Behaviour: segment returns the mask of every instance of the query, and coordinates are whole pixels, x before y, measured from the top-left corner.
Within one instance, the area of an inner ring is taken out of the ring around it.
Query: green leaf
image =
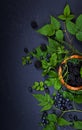
[[[45,98],[45,96],[41,94],[33,94],[33,95],[39,102],[43,102],[43,101]]]
[[[66,22],[68,20],[72,20],[75,16],[71,14],[72,15],[70,15],[66,18]]]
[[[82,130],[82,121],[74,121],[74,127],[75,129]]]
[[[73,100],[74,98],[73,94],[69,92],[65,91],[63,91],[63,97],[66,98],[70,98],[68,99]]]
[[[82,32],[79,32],[76,34],[76,38],[80,41],[82,41]]]
[[[62,20],[66,20],[66,17],[63,15],[59,15],[58,18]]]
[[[82,66],[80,69],[80,75],[82,79]]]
[[[73,35],[77,34],[76,33],[76,26],[73,22],[69,21],[67,21],[66,24],[67,29],[69,32],[70,33]]]
[[[50,70],[50,72],[48,74],[50,78],[56,78],[58,76],[57,73],[57,72]]]
[[[56,38],[58,41],[62,41],[64,36],[63,33],[63,31],[62,30],[58,30],[57,32],[56,30]]]
[[[53,53],[50,59],[50,63],[53,67],[54,66],[57,64],[57,54],[55,53]]]
[[[60,27],[60,23],[55,17],[51,16],[51,23],[54,27],[55,30],[58,30]]]
[[[55,122],[53,123],[57,122],[57,116],[54,114],[48,114],[47,119],[51,122]]]
[[[26,65],[27,60],[26,59],[25,57],[22,57],[22,64],[25,65]]]
[[[40,86],[43,87],[44,84],[41,80],[40,82]]]
[[[46,104],[41,110],[41,112],[44,111],[48,110],[52,108],[52,104]]]
[[[70,8],[68,4],[67,4],[64,9],[64,14],[66,17],[70,15]]]
[[[72,123],[68,121],[63,118],[59,118],[58,121],[58,125],[61,126],[67,126],[72,124]]]
[[[82,32],[82,14],[80,14],[76,20],[76,24],[80,32],[81,30]]]
[[[54,87],[57,91],[58,90],[61,88],[61,84],[59,79],[57,78],[55,78],[54,81]]]
[[[81,94],[79,95],[75,95],[74,97],[74,101],[79,104],[82,103],[82,95]]]
[[[49,78],[45,80],[45,84],[50,87],[53,86],[54,86],[55,81],[54,78]]]
[[[52,24],[47,24],[45,25],[37,31],[39,33],[45,36],[51,36],[55,34],[55,32],[54,28]]]
[[[44,130],[56,130],[56,128],[53,122],[50,122],[47,126],[42,129]]]

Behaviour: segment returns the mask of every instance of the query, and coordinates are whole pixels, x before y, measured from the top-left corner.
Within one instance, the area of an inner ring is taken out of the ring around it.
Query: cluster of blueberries
[[[73,109],[73,106],[70,100],[69,99],[65,99],[60,93],[56,93],[58,94],[52,98],[54,98],[54,102],[55,106],[56,107],[61,110],[68,110]]]

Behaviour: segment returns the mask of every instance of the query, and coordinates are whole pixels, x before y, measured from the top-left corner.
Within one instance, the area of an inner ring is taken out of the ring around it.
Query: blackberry
[[[40,60],[36,60],[34,64],[35,68],[40,69],[41,69],[42,65],[41,61]]]
[[[42,116],[45,117],[49,114],[45,111],[44,111]]]
[[[47,47],[46,44],[42,43],[40,47],[41,51],[47,51]]]
[[[24,48],[24,51],[27,55],[28,51],[29,53],[28,48]]]
[[[32,21],[31,23],[31,27],[34,29],[37,29],[38,27],[37,22],[36,21]]]
[[[46,94],[47,92],[49,95],[50,92],[48,87],[46,86],[44,86],[44,90]]]
[[[46,58],[50,58],[51,56],[51,54],[49,53],[47,53]]]
[[[47,60],[45,61],[50,62],[50,59],[48,58],[45,59]]]
[[[37,54],[37,51],[34,47],[32,51],[34,54]]]
[[[75,116],[73,117],[74,121],[77,121],[78,119],[77,115],[73,115]]]
[[[40,56],[40,60],[43,60],[43,56]]]
[[[33,55],[32,54],[29,55],[31,60],[32,58],[33,60]]]

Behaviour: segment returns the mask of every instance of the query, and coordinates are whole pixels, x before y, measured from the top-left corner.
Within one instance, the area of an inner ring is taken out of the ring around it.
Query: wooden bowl
[[[64,81],[62,74],[62,67],[60,65],[58,71],[59,78],[61,82],[67,89],[76,91],[81,90],[82,90],[82,86],[78,86],[78,87],[71,86]],[[73,55],[64,60],[61,64],[65,64],[69,59],[75,59],[73,58],[78,59],[82,59],[82,56],[78,55]]]

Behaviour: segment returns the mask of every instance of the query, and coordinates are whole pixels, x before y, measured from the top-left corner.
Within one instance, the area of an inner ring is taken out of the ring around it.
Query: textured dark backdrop
[[[64,7],[67,1],[69,3],[72,9],[72,12],[76,14],[76,16],[82,13],[82,1],[80,0],[28,0],[2,0],[4,1],[0,1],[0,51],[0,120],[1,118],[0,125],[0,130],[41,130],[37,123],[38,122],[40,121],[40,115],[39,113],[40,109],[37,105],[37,102],[27,90],[28,87],[32,85],[32,83],[36,80],[41,80],[40,72],[35,69],[33,65],[23,67],[21,62],[21,58],[24,54],[23,49],[24,47],[28,47],[29,49],[30,50],[38,45],[43,42],[47,42],[43,39],[31,28],[30,24],[32,20],[36,20],[39,26],[40,27],[49,21],[50,15],[56,16],[62,12]],[[81,50],[82,46],[81,42],[79,45],[76,41],[76,47]]]

